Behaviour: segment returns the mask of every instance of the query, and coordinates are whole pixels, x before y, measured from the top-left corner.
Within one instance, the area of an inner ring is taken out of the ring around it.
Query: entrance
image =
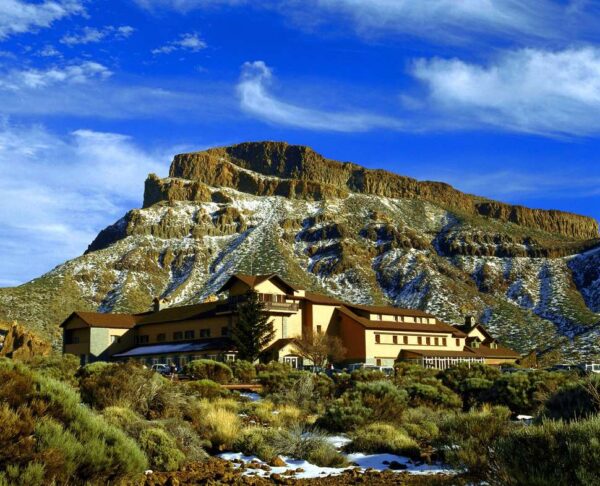
[[[286,356],[283,358],[283,362],[291,367],[295,369],[299,369],[299,358],[296,356]]]

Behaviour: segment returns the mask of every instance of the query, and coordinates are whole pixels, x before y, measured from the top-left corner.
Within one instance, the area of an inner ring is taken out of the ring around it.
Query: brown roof
[[[90,312],[73,312],[61,325],[63,328],[73,317],[79,317],[88,327],[111,328],[129,329],[134,327],[136,323],[136,316],[129,314],[106,313]]]
[[[272,274],[258,275],[254,275],[236,274],[232,275],[219,290],[220,292],[229,289],[235,280],[239,280],[245,283],[251,288],[253,288],[265,281],[275,279],[293,291],[300,289],[292,285],[285,281],[280,277],[274,273]]]
[[[345,305],[350,308],[365,311],[370,313],[390,315],[407,316],[423,317],[434,318],[434,316],[430,314],[420,310],[414,309],[406,309],[390,306],[375,306],[355,304],[346,304]]]
[[[474,326],[470,326],[466,324],[456,325],[455,327],[467,334],[472,330],[476,329],[480,330],[483,335],[488,339],[492,340],[494,339],[485,328],[484,326],[479,323],[478,323]]]
[[[403,322],[385,321],[375,321],[367,319],[356,314],[345,305],[343,305],[337,310],[346,315],[365,327],[371,329],[387,330],[406,331],[415,331],[428,333],[449,333],[457,337],[464,337],[464,333],[452,326],[438,321],[434,324],[407,323]]]
[[[152,324],[179,321],[202,317],[207,317],[214,314],[219,304],[223,302],[216,301],[207,303],[171,307],[163,309],[157,312],[152,312],[136,315],[138,325]]]
[[[309,301],[313,303],[325,305],[343,305],[344,303],[338,299],[321,294],[307,291],[304,298]]]
[[[409,358],[415,355],[417,356],[432,357],[465,357],[476,358],[484,356],[479,356],[472,352],[469,348],[466,348],[462,351],[454,351],[432,350],[405,350],[405,349],[400,352],[400,358]]]
[[[510,349],[500,345],[495,349],[493,349],[486,345],[481,344],[479,348],[469,348],[477,355],[488,358],[520,358],[520,354]]]

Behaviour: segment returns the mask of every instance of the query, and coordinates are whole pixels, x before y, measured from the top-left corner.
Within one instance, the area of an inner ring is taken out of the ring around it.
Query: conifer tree
[[[233,326],[231,337],[238,351],[238,359],[253,362],[257,360],[263,348],[269,344],[275,335],[273,324],[269,321],[269,317],[264,311],[264,304],[259,300],[258,295],[254,290],[250,290],[246,295],[246,299],[238,305],[238,316],[237,323]]]

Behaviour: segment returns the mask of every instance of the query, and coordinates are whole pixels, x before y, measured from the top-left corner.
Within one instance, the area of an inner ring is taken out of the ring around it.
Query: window
[[[200,332],[200,336],[201,338],[210,337],[210,329],[206,328],[207,329],[201,329]]]
[[[229,334],[229,330],[228,326],[223,326],[221,329],[221,336],[228,336]]]
[[[183,332],[179,331],[173,333],[173,339],[176,340],[182,340],[183,338]]]
[[[403,342],[404,344],[408,344],[408,336],[403,336]]]
[[[422,337],[420,336],[418,336],[417,339],[418,344],[421,345],[422,343]]]
[[[157,342],[162,342],[166,341],[166,334],[164,333],[159,333],[157,336]]]
[[[194,330],[187,330],[189,331],[185,331],[185,339],[194,339],[195,335],[195,334]]]
[[[138,344],[145,344],[149,342],[149,336],[147,335],[140,335],[136,337],[136,340]]]
[[[65,332],[64,338],[65,344],[78,344],[80,341],[79,336],[75,335],[74,331],[73,330],[69,330]]]
[[[435,337],[434,340],[434,342],[435,346],[439,346],[439,338]]]
[[[378,314],[377,316],[377,320],[381,321],[382,319],[382,314]]]
[[[377,366],[381,366],[381,359],[379,358],[376,359],[376,364]]]
[[[234,354],[225,354],[224,357],[224,361],[229,362],[234,362],[236,358],[236,355]]]
[[[455,339],[456,345],[457,347],[460,346],[460,339]]]
[[[380,336],[381,335],[377,334],[375,336],[375,341],[376,343],[380,343]]]
[[[431,340],[430,337],[426,337],[426,345],[430,345],[431,344]]]
[[[396,344],[398,343],[398,340],[396,335],[394,335],[393,338],[393,343]]]
[[[321,325],[317,325],[316,328],[317,334],[321,334],[322,332],[322,327]]]
[[[446,338],[442,338],[442,344],[444,347],[447,346],[447,340]]]

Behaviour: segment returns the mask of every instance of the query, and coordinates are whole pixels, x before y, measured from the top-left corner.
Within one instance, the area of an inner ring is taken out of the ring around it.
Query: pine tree
[[[252,362],[256,361],[264,347],[268,345],[274,337],[275,333],[273,325],[269,320],[269,316],[264,312],[264,304],[259,300],[258,295],[253,289],[246,293],[246,297],[244,301],[238,305],[238,316],[237,323],[233,326],[231,337],[238,351],[237,359],[246,360]]]

